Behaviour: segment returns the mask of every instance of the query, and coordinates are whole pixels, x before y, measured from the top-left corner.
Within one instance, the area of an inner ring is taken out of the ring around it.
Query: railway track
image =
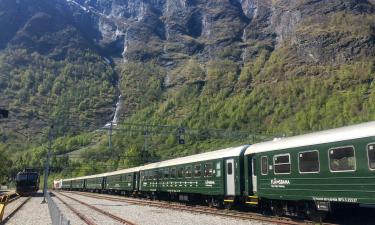
[[[75,214],[87,224],[90,225],[97,225],[96,223],[86,216],[78,211],[76,208],[74,208],[65,201],[59,196],[57,195],[60,195],[79,203],[101,214],[111,218],[123,224],[128,225],[138,225],[136,224],[123,218],[117,216],[109,212],[96,207],[90,204],[88,204],[84,202],[70,196],[65,195],[60,192],[57,194],[56,192],[52,192],[55,196],[57,198],[65,205]]]
[[[258,213],[233,211],[216,209],[203,206],[191,206],[182,204],[167,202],[146,200],[142,199],[138,199],[123,197],[117,197],[100,194],[87,193],[79,192],[69,192],[75,194],[93,198],[120,202],[124,202],[132,204],[151,206],[161,208],[170,209],[188,212],[204,214],[220,216],[230,218],[245,220],[253,220],[272,223],[283,225],[289,225],[316,224],[312,222],[304,220],[298,220],[286,217],[263,216]],[[322,223],[325,225],[336,225],[331,223]]]
[[[17,212],[21,210],[21,209],[31,198],[31,196],[27,197],[21,197],[18,195],[14,195],[14,197],[11,196],[5,203],[6,209],[9,209],[13,204],[17,204],[18,200],[22,202],[13,209],[10,209],[10,212],[6,212],[6,215],[4,212],[4,219],[0,218],[0,225],[2,225],[9,221]]]

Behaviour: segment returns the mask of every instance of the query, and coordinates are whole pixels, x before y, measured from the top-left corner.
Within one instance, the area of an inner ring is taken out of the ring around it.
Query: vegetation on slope
[[[193,57],[170,71],[152,62],[129,62],[116,68],[119,75],[119,88],[122,94],[123,106],[121,121],[113,134],[110,147],[107,133],[91,134],[89,127],[98,127],[98,117],[109,114],[104,108],[113,101],[115,92],[112,84],[114,72],[100,57],[90,53],[78,56],[74,60],[56,61],[37,54],[27,54],[22,50],[10,52],[0,60],[0,71],[9,79],[0,79],[0,93],[10,97],[6,99],[14,112],[21,107],[23,115],[28,118],[48,112],[46,118],[55,118],[54,136],[52,166],[53,178],[77,176],[114,170],[165,159],[257,141],[250,138],[226,138],[210,135],[209,128],[239,131],[271,137],[283,135],[288,136],[368,121],[375,120],[375,62],[373,53],[368,53],[373,47],[368,40],[373,40],[373,20],[371,15],[329,14],[325,19],[319,18],[306,19],[298,29],[295,38],[300,45],[288,40],[276,50],[259,47],[256,54],[245,62],[229,60],[224,53],[206,64]],[[46,152],[46,133],[40,140],[44,145],[35,144],[27,151],[17,154],[11,168],[34,167],[42,169]],[[199,130],[193,134],[187,133],[184,137],[187,144],[179,145],[177,133],[157,133],[149,134],[139,131],[129,131],[128,123],[166,124]],[[14,138],[16,134],[2,130],[3,148],[7,151],[21,148],[5,142],[7,138]],[[83,148],[81,152],[67,156],[63,154]]]

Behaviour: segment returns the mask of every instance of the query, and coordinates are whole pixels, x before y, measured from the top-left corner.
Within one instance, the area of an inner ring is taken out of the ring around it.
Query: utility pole
[[[113,121],[110,122],[109,137],[109,149],[111,149],[112,145],[112,133]]]
[[[145,140],[144,138],[144,152],[147,152],[148,150],[148,138],[149,134],[148,131],[145,131],[144,136]]]
[[[48,146],[47,159],[45,165],[44,179],[43,194],[43,200],[42,202],[43,204],[46,203],[46,199],[48,183],[48,182],[49,164],[51,152],[52,133],[53,126],[52,124],[49,129],[48,138]]]

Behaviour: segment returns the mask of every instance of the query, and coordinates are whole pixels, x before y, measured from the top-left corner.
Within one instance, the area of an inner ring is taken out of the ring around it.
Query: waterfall
[[[241,58],[243,63],[245,63],[246,56],[247,52],[247,48],[245,47],[247,47],[246,42],[247,41],[246,34],[246,28],[244,28],[243,31],[242,38],[241,36],[242,41],[245,45],[242,48]]]
[[[129,26],[126,30],[124,38],[124,48],[122,53],[122,57],[125,63],[126,62],[127,62],[126,54],[128,49],[128,36]]]
[[[112,121],[106,123],[104,127],[107,128],[109,128],[111,125],[112,122],[112,126],[117,126],[119,119],[120,109],[121,111],[122,105],[122,98],[121,100],[122,95],[120,94],[116,103],[115,111],[114,115],[112,119]]]

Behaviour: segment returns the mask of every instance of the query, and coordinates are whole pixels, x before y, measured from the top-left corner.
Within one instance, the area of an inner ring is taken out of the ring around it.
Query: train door
[[[255,156],[253,156],[251,165],[252,167],[252,184],[253,192],[256,193],[257,191],[257,182],[256,167],[256,161]]]
[[[225,165],[226,163],[226,195],[230,196],[234,196],[235,194],[235,175],[234,164],[234,160],[233,158],[231,159],[227,159]]]
[[[137,190],[138,188],[138,173],[134,173],[134,180],[133,181],[134,185],[134,189]]]

